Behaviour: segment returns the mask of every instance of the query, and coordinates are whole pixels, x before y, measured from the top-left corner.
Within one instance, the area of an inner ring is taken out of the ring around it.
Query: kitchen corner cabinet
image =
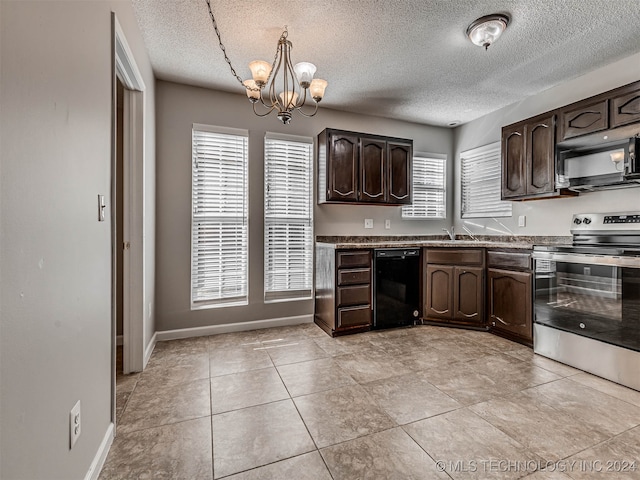
[[[423,318],[428,321],[432,321],[474,326],[484,326],[484,253],[482,249],[447,249],[425,249],[424,262],[425,288],[424,295]]]
[[[547,115],[538,117],[502,128],[502,199],[516,199],[524,197],[534,197],[543,194],[553,194],[555,190],[555,115]]]
[[[411,204],[411,196],[412,140],[357,133],[332,129],[326,129],[318,135],[318,203],[351,203],[393,205]]]
[[[336,250],[332,245],[324,244],[316,244],[316,268],[315,323],[332,336],[341,335],[369,330],[372,322],[372,292],[371,288],[372,262],[372,251],[367,249],[345,250]]]
[[[533,344],[532,317],[532,284],[531,251],[498,251],[488,250],[487,255],[487,295],[488,299],[487,316],[490,332],[529,346]]]

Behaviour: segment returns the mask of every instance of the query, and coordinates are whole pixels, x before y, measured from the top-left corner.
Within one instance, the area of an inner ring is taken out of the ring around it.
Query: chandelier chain
[[[210,0],[205,0],[207,4],[209,13],[217,38],[218,38],[219,46],[223,53],[226,63],[228,64],[232,74],[244,88],[251,90],[259,91],[259,88],[252,88],[245,85],[242,78],[237,73],[232,65],[231,61],[227,55],[225,46],[222,42],[220,33],[218,29],[217,23],[214,16],[211,5]],[[271,71],[265,83],[268,83],[274,70],[277,61],[278,53],[277,48],[275,53]],[[282,35],[285,39],[288,33],[286,26]]]

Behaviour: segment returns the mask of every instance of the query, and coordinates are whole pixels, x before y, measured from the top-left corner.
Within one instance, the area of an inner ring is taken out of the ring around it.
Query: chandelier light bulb
[[[320,102],[324,95],[325,90],[328,84],[328,82],[322,79],[313,79],[311,83],[309,88],[311,96],[316,102]]]
[[[297,102],[298,97],[298,93],[294,91],[287,91],[286,94],[283,92],[278,95],[280,99],[284,108],[287,109],[291,109],[295,107]]]
[[[265,61],[253,61],[248,65],[252,73],[253,79],[257,86],[261,87],[265,85],[268,79],[271,72],[271,64]]]
[[[259,101],[260,97],[260,90],[255,81],[250,79],[243,82],[246,89],[247,96],[252,103]]]
[[[314,64],[307,62],[299,62],[294,67],[294,71],[301,87],[308,88],[312,81],[314,75],[316,71],[316,67]]]

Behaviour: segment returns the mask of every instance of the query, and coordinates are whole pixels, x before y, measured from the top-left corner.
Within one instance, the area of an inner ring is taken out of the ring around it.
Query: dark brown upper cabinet
[[[623,89],[615,96],[610,101],[610,122],[611,128],[615,128],[621,126],[633,123],[640,122],[640,84],[636,83]]]
[[[501,140],[502,162],[502,200],[525,200],[576,195],[578,193],[556,187],[556,147],[561,148],[584,145],[598,145],[605,138],[621,140],[637,134],[640,128],[640,81],[603,93],[540,115],[503,127]]]
[[[526,194],[526,186],[525,173],[526,161],[524,124],[513,127],[505,127],[502,131],[502,198],[518,197]]]
[[[609,123],[607,99],[603,99],[596,102],[590,102],[585,105],[582,102],[577,105],[560,110],[560,126],[559,139],[562,141],[575,137],[605,130],[608,128]]]
[[[327,199],[333,201],[356,201],[358,198],[358,183],[359,161],[358,157],[359,147],[358,143],[359,141],[358,136],[346,134],[335,134],[329,139],[331,156],[331,168],[327,170]]]
[[[502,198],[507,199],[544,194],[552,194],[554,190],[555,168],[555,132],[554,115],[538,117],[503,128],[502,133]]]
[[[382,140],[373,139],[364,137],[360,139],[360,160],[361,164],[360,173],[360,183],[362,187],[359,200],[363,202],[382,203],[386,203],[386,181],[387,177],[386,170],[387,163],[386,142]]]
[[[411,175],[413,142],[411,140],[330,129],[326,129],[318,135],[318,203],[351,203],[393,205],[411,204]]]
[[[412,162],[412,143],[402,143],[395,141],[387,141],[388,175],[388,195],[387,202],[395,204],[411,204]]]

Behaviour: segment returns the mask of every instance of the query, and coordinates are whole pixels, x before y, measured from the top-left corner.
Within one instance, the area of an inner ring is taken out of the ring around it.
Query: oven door
[[[599,255],[534,251],[534,308],[535,322],[542,325],[636,351],[640,351],[640,257],[619,257],[611,255]]]

